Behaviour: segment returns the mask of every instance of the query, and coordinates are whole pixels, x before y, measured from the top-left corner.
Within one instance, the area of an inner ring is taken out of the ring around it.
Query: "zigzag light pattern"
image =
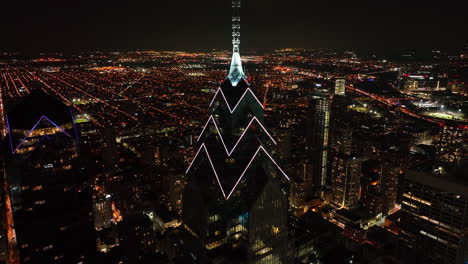
[[[197,141],[198,142],[203,134],[210,121],[212,121],[215,126],[215,127],[223,145],[225,150],[229,157],[230,157],[232,153],[233,153],[237,146],[244,136],[249,128],[250,128],[253,122],[255,121],[261,126],[263,130],[269,137],[273,142],[276,146],[276,142],[261,123],[255,116],[252,119],[246,127],[241,135],[238,140],[230,151],[228,149],[221,134],[219,129],[213,116],[211,115],[208,120],[198,138]]]
[[[265,149],[262,145],[260,145],[233,187],[227,196],[221,183],[220,179],[212,161],[205,143],[202,143],[191,163],[186,171],[186,175],[187,174],[203,148],[207,156],[219,186],[225,199],[228,200],[231,196],[249,168],[252,163],[260,151],[261,150],[265,153],[289,182],[290,179],[271,156]],[[220,138],[228,157],[230,157],[254,121],[258,123],[275,145],[277,144],[273,137],[269,134],[267,130],[255,116],[252,119],[246,127],[241,135],[231,150],[230,151],[224,141],[223,137],[215,120],[211,114],[208,120],[200,134],[196,142],[198,142],[206,129],[210,121],[212,121]],[[209,106],[211,107],[220,92],[231,114],[235,111],[244,97],[250,92],[250,93],[260,106],[264,109],[264,107],[258,99],[250,88],[247,88],[233,108],[231,108],[224,93],[221,88],[218,88]]]
[[[189,172],[194,162],[200,153],[202,149],[204,150],[207,156],[211,166],[214,173],[219,186],[220,186],[222,193],[225,199],[228,200],[231,196],[247,171],[254,160],[260,151],[261,150],[266,154],[273,163],[284,176],[287,180],[291,180],[290,179],[287,175],[279,166],[276,162],[271,156],[263,147],[264,146],[259,146],[259,147],[249,162],[237,181],[227,196],[225,191],[221,183],[220,179],[212,161],[208,151],[205,144],[203,142],[200,147],[190,165],[186,172],[187,173]]]
[[[218,88],[209,106],[211,107],[215,100],[219,92],[222,96],[231,114],[234,112],[244,97],[247,93],[247,92],[251,92],[250,93],[262,108],[263,110],[264,108],[264,107],[255,95],[250,88],[247,88],[239,100],[234,107],[234,108],[231,109],[231,108],[221,88]]]

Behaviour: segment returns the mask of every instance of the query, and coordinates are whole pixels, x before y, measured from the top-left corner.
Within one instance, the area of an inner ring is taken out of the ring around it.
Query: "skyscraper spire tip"
[[[232,86],[236,86],[241,79],[245,77],[242,67],[242,64],[239,51],[240,49],[240,14],[241,0],[232,0],[233,15],[232,20],[232,35],[233,53],[231,63],[230,70],[228,78],[230,79]]]

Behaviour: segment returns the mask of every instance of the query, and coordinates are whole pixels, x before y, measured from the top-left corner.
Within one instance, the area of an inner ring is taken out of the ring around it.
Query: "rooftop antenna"
[[[242,66],[240,55],[240,16],[241,0],[232,0],[233,15],[232,18],[232,36],[233,52],[230,70],[228,78],[230,79],[232,86],[236,86],[241,79],[245,77]]]
[[[240,16],[241,0],[232,0],[233,15],[232,18],[232,37],[233,51],[234,53],[239,52],[240,40]]]

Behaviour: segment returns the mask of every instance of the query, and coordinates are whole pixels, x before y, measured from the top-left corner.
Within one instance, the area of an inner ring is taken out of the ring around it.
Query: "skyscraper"
[[[332,191],[332,203],[339,207],[349,209],[358,206],[359,202],[360,177],[361,175],[361,160],[354,157],[348,155],[338,154],[333,157],[332,164],[332,185],[331,183]]]
[[[468,169],[467,162],[449,174],[436,176],[431,168],[425,169],[408,171],[404,177],[401,213],[399,224],[401,229],[400,242],[400,252],[407,263],[444,264],[466,263],[468,259],[468,187],[466,183],[466,173]]]
[[[464,134],[466,130],[463,126],[458,126],[454,124],[452,125],[444,125],[440,127],[439,136],[436,142],[436,158],[441,161],[448,162],[456,162],[462,159],[463,155],[463,142]]]
[[[345,95],[345,79],[343,78],[337,78],[335,81],[335,89],[334,94],[337,95]]]
[[[345,126],[347,127],[334,127],[333,130],[331,138],[332,138],[331,143],[331,147],[330,147],[333,153],[333,154],[337,154],[341,153],[342,154],[351,155],[352,151],[352,137],[353,131],[351,127],[349,126]]]
[[[239,14],[240,0],[233,0],[234,15],[232,19],[233,25],[233,53],[228,76],[217,90],[211,103],[211,114],[198,139],[198,150],[187,171],[188,177],[183,199],[183,224],[193,234],[206,250],[205,257],[212,256],[220,249],[224,257],[236,263],[287,263],[288,205],[289,178],[276,162],[270,149],[277,144],[265,127],[263,119],[264,109],[249,84],[243,70],[239,51],[240,39],[240,18]]]
[[[12,216],[18,249],[20,263],[76,263],[92,261],[95,251],[95,240],[92,221],[91,195],[86,172],[80,165],[80,157],[70,109],[59,101],[40,91],[36,90],[25,97],[8,112],[7,118],[9,143],[4,148],[7,180],[9,185],[8,191],[11,198]]]
[[[322,190],[325,186],[330,184],[330,180],[327,176],[328,157],[329,145],[329,133],[330,123],[331,101],[329,97],[325,95],[315,96],[309,101],[309,107],[310,115],[307,124],[306,147],[311,160],[312,172],[312,183],[316,193]]]
[[[401,173],[401,167],[398,163],[393,161],[398,158],[394,157],[393,158],[389,158],[381,162],[380,176],[381,180],[380,187],[382,192],[385,196],[384,209],[388,211],[383,213],[391,212],[395,207],[397,203],[397,196],[399,191],[398,186],[399,181]]]

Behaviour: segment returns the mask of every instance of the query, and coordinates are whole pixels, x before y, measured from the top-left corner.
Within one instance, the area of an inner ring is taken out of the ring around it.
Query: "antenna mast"
[[[232,20],[232,35],[233,39],[232,40],[233,48],[233,52],[235,53],[239,53],[240,39],[240,16],[241,0],[232,0],[233,15]]]
[[[233,52],[230,69],[228,77],[230,79],[232,86],[236,86],[241,79],[245,77],[242,67],[241,57],[239,52],[240,48],[240,14],[241,0],[232,0],[233,13],[232,22],[232,36]]]

